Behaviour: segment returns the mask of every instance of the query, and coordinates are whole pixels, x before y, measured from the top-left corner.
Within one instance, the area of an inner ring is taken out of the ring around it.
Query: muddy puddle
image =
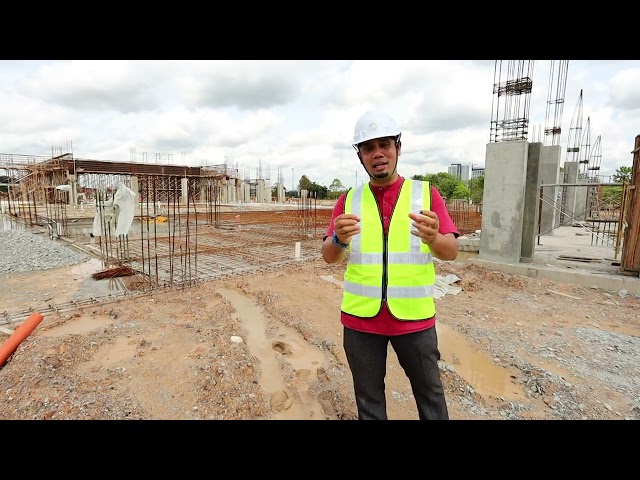
[[[510,400],[517,400],[526,398],[524,393],[519,387],[513,377],[514,373],[507,369],[499,366],[487,355],[479,351],[461,335],[441,321],[437,326],[440,353],[443,361],[453,366],[457,373],[466,381],[480,394],[484,396],[500,397]],[[322,279],[331,283],[342,286],[343,282],[330,275],[323,275]],[[470,254],[469,258],[475,256]]]
[[[517,384],[512,372],[508,369],[498,365],[486,354],[477,350],[461,335],[452,328],[442,322],[437,322],[436,326],[438,337],[438,342],[442,360],[448,364],[452,365],[457,373],[465,380],[482,396],[501,397],[508,400],[521,400],[526,398],[525,394]]]
[[[75,319],[70,320],[61,325],[42,332],[42,335],[46,337],[61,337],[70,334],[82,334],[91,332],[105,327],[113,323],[112,317],[99,315],[100,316],[85,316]]]
[[[295,330],[280,326],[273,338],[267,338],[265,313],[251,298],[236,290],[221,288],[218,292],[231,302],[235,310],[234,315],[246,329],[248,333],[244,339],[251,355],[255,356],[260,362],[260,385],[270,402],[275,412],[274,418],[281,420],[323,420],[327,418],[320,404],[315,397],[309,394],[310,383],[317,378],[317,372],[325,359],[322,352],[306,342]],[[292,368],[296,391],[291,390],[285,383],[288,367]]]

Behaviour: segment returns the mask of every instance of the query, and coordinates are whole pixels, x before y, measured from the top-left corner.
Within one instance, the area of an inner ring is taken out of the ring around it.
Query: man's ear
[[[401,141],[399,141],[396,143],[397,149],[397,155],[399,156],[401,153]]]

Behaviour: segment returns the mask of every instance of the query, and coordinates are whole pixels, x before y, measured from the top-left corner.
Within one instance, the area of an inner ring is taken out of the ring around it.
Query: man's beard
[[[372,176],[372,178],[378,179],[382,179],[386,178],[391,175],[390,174],[388,171],[384,171],[386,172],[374,173],[375,174],[370,176]]]
[[[392,171],[385,170],[384,172],[375,172],[372,174],[367,171],[367,172],[372,179],[384,179],[389,177],[395,172],[397,167],[398,157],[396,157],[394,167]]]

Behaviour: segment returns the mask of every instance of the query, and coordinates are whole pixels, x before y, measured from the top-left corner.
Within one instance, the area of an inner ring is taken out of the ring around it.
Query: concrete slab
[[[575,284],[586,287],[593,287],[618,292],[625,291],[629,294],[640,296],[640,277],[626,274],[621,272],[619,264],[621,256],[621,249],[616,253],[614,245],[614,238],[608,239],[594,233],[584,227],[563,226],[555,229],[549,234],[542,236],[536,241],[533,262],[512,264],[483,260],[476,257],[468,260],[489,265],[496,269],[526,276],[548,278],[559,282]]]

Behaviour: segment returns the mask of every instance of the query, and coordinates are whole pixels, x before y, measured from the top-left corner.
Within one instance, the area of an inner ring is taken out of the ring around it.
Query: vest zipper
[[[389,217],[389,226],[387,230],[387,234],[384,233],[384,227],[383,230],[383,265],[382,288],[382,300],[387,303],[387,295],[388,273],[388,231],[390,230],[392,217],[395,211],[395,208],[400,197],[402,189],[404,185],[404,179],[401,184],[397,194],[396,201],[392,210]],[[381,223],[383,221],[383,213],[380,205],[378,204],[378,209]],[[375,199],[375,193],[374,196]]]
[[[387,287],[388,279],[387,264],[388,236],[383,234],[383,265],[382,288],[382,301],[387,302]]]

